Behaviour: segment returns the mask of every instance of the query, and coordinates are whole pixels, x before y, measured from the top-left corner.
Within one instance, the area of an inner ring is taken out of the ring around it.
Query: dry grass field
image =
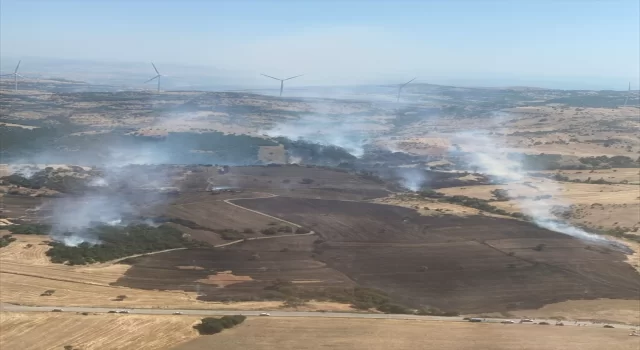
[[[0,348],[4,350],[16,349],[29,350],[59,350],[68,345],[84,350],[131,349],[141,350],[166,349],[200,336],[192,327],[200,318],[192,316],[181,316],[94,314],[85,315],[64,313],[24,313],[2,312],[0,316]]]
[[[549,318],[556,317],[574,320],[596,320],[600,322],[619,322],[636,325],[640,325],[640,303],[636,300],[596,299],[598,300],[573,300],[546,305],[539,309],[533,310],[519,310],[510,312],[513,316],[535,318]]]
[[[445,188],[437,190],[450,196],[459,195],[489,200],[493,197],[491,191],[497,189],[509,190],[512,196],[522,196],[521,200],[498,201],[490,203],[495,206],[511,212],[522,211],[523,207],[536,204],[536,196],[547,195],[554,195],[550,200],[556,204],[571,205],[572,214],[568,221],[573,223],[601,229],[611,229],[617,227],[625,227],[633,229],[640,226],[640,218],[637,213],[640,212],[640,186],[627,184],[590,184],[565,182],[559,183],[547,179],[533,178],[528,178],[522,182],[499,185],[489,185]],[[558,191],[557,193],[549,192],[550,188]],[[523,184],[526,180],[528,185]]]
[[[444,350],[465,349],[517,350],[566,350],[570,349],[591,350],[638,350],[638,338],[628,336],[628,330],[584,327],[562,327],[531,325],[480,324],[399,320],[283,318],[270,317],[268,318],[249,318],[242,325],[213,336],[203,336],[177,346],[173,350],[237,349],[268,350],[274,349],[291,350],[332,349],[361,350],[414,349],[440,349]]]

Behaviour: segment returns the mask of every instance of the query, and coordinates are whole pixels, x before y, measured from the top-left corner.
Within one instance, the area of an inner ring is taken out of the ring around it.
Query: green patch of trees
[[[193,328],[197,330],[201,335],[210,335],[218,333],[226,329],[231,328],[242,323],[247,317],[240,315],[234,315],[232,316],[224,316],[220,318],[211,317],[207,317],[202,319],[200,324],[195,325]]]
[[[53,263],[65,263],[71,265],[81,265],[107,261],[133,255],[178,248],[207,248],[211,246],[207,243],[187,239],[179,230],[165,225],[157,227],[141,224],[136,224],[123,227],[101,226],[89,229],[87,234],[97,238],[102,243],[94,244],[84,242],[76,246],[67,246],[60,242],[50,242],[51,249],[46,252]]]
[[[579,158],[580,162],[593,168],[598,168],[602,169],[609,168],[635,168],[640,167],[640,157],[634,161],[632,158],[625,156],[614,156],[610,157],[606,156],[598,156],[596,157],[585,157]]]
[[[4,236],[0,237],[0,248],[8,246],[10,243],[16,240],[16,238],[15,238],[10,235],[2,235]]]
[[[5,228],[13,234],[36,235],[48,235],[51,230],[51,226],[46,224],[17,224],[15,225],[10,225]]]

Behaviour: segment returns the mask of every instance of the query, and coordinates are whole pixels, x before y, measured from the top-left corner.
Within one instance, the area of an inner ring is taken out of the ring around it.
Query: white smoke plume
[[[558,197],[561,192],[561,185],[551,180],[537,182],[531,186],[521,185],[528,178],[521,159],[514,159],[508,156],[510,150],[502,145],[499,141],[479,132],[468,132],[456,135],[456,142],[466,151],[471,153],[471,166],[476,167],[485,173],[506,182],[510,198],[517,201],[522,212],[532,218],[538,226],[581,239],[591,241],[609,241],[603,237],[585,231],[568,223],[560,221],[554,214],[558,208],[568,208],[567,204]],[[538,196],[531,196],[532,188],[537,189]]]
[[[326,117],[306,116],[296,120],[280,123],[268,130],[261,132],[271,137],[286,137],[292,140],[302,140],[323,145],[331,145],[341,147],[355,157],[361,157],[364,153],[364,146],[367,139],[365,134],[356,126],[350,123],[338,120],[332,120]]]
[[[401,177],[401,185],[411,191],[419,191],[422,187],[426,180],[423,169],[413,168],[397,168],[396,171],[397,175]]]
[[[56,200],[51,209],[52,215],[51,222],[52,226],[51,237],[68,245],[74,246],[84,242],[94,244],[99,242],[90,229],[98,225],[106,225],[115,226],[126,225],[130,219],[137,216],[141,204],[162,202],[165,198],[162,193],[162,188],[172,185],[166,167],[157,167],[152,164],[160,164],[166,161],[166,155],[150,147],[141,148],[108,148],[105,158],[100,159],[97,165],[100,175],[87,180],[87,191],[82,195],[67,196]]]

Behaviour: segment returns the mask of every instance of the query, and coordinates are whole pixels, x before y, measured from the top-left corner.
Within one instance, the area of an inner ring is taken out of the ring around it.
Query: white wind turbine
[[[398,89],[397,100],[398,103],[399,101],[401,92],[404,87],[416,79],[418,78],[416,77],[405,83],[400,85]]]
[[[624,103],[624,107],[626,107],[628,102],[629,97],[631,94],[631,83],[629,82],[628,90],[628,94],[627,95]]]
[[[14,78],[14,88],[16,92],[18,89],[18,77],[25,78],[25,77],[19,74],[18,73],[19,67],[21,63],[21,60],[20,60],[17,65],[13,73],[5,74],[1,76],[13,76]]]
[[[284,84],[284,81],[289,80],[302,76],[302,75],[295,76],[283,79],[278,78],[274,77],[264,74],[261,73],[261,75],[272,79],[279,80],[281,84],[280,85],[280,96],[282,96]]]
[[[157,75],[146,81],[144,82],[147,83],[154,80],[155,79],[157,79],[157,92],[160,92],[160,85],[161,77],[164,76],[160,74],[154,63],[151,63]]]

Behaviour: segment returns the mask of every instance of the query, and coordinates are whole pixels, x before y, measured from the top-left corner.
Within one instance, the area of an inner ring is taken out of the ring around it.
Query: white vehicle
[[[173,315],[182,315],[182,312],[176,311],[178,312],[174,312]]]
[[[270,316],[270,314],[266,312],[263,312],[258,315],[260,316]]]
[[[511,320],[506,320],[501,322],[503,324],[514,324],[515,322]]]

